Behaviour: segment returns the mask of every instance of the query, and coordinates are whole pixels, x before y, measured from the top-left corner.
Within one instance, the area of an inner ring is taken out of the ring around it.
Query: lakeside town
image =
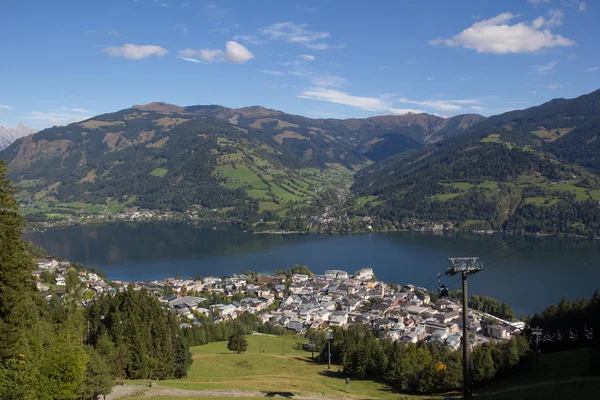
[[[255,314],[260,322],[277,326],[301,335],[305,334],[309,329],[326,330],[331,327],[346,327],[352,324],[362,323],[382,332],[384,337],[392,341],[408,342],[437,341],[454,350],[459,349],[462,335],[462,308],[459,302],[411,284],[401,285],[377,281],[373,268],[363,268],[352,274],[342,270],[329,270],[321,275],[315,275],[306,267],[297,265],[290,269],[269,274],[260,274],[249,271],[243,274],[224,277],[199,277],[187,279],[172,277],[160,280],[132,282],[109,281],[99,273],[84,270],[80,265],[49,258],[35,259],[38,268],[33,272],[41,295],[48,300],[66,295],[67,286],[77,286],[81,291],[84,306],[103,293],[114,293],[127,290],[130,285],[135,290],[146,290],[157,298],[167,308],[174,310],[179,317],[181,329],[197,327],[205,323],[218,323],[233,320],[244,313]],[[520,335],[525,326],[524,322],[512,322],[475,310],[469,310],[468,330],[473,334],[473,347],[491,341],[508,339],[514,335]]]

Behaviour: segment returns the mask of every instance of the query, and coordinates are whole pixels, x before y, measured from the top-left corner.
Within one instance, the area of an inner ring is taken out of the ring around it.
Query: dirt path
[[[347,398],[327,397],[315,395],[303,394],[297,394],[289,392],[269,392],[248,390],[226,389],[192,390],[174,388],[157,386],[151,388],[146,386],[138,385],[125,385],[119,386],[115,386],[112,393],[106,396],[106,400],[112,400],[121,399],[129,397],[142,398],[149,398],[161,396],[180,397],[192,397],[196,396],[205,397],[249,397],[292,398],[302,400],[314,400],[318,399],[331,400],[348,400]]]

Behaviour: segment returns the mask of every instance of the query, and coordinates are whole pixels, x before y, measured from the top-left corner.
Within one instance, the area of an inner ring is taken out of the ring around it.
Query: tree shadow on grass
[[[265,395],[265,397],[275,397],[292,398],[294,397],[294,393],[290,392],[277,392],[272,391],[268,392],[263,392]]]

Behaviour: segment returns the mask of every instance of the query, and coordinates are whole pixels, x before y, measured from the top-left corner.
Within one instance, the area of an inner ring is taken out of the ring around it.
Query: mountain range
[[[444,118],[427,114],[412,114],[353,119],[312,119],[258,106],[235,109],[214,105],[184,107],[159,102],[136,106],[61,127],[53,127],[18,140],[0,154],[19,190],[19,200],[34,210],[49,207],[66,213],[86,207],[96,210],[117,211],[129,207],[183,211],[193,208],[214,210],[231,217],[254,220],[260,216],[280,220],[293,215],[307,215],[331,201],[340,204],[339,188],[350,187],[351,195],[342,198],[348,211],[357,216],[372,216],[394,226],[412,221],[451,222],[464,228],[548,231],[557,215],[600,199],[599,177],[595,174],[600,170],[600,91],[573,99],[556,99],[540,106],[487,118],[473,114]],[[589,222],[574,222],[560,230],[588,232],[599,229],[595,217]],[[538,223],[543,214],[549,222]]]
[[[16,128],[4,127],[6,126],[0,126],[0,150],[1,150],[7,147],[19,138],[32,134],[36,133],[37,131],[33,129],[28,127],[21,122]]]

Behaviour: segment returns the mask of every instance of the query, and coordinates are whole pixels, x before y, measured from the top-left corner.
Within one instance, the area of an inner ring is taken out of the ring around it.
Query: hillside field
[[[191,390],[220,390],[233,389],[249,392],[249,398],[254,398],[261,394],[265,397],[281,396],[285,397],[304,396],[317,398],[321,397],[372,399],[438,399],[443,397],[435,396],[418,396],[400,394],[382,384],[373,381],[355,380],[350,381],[350,391],[346,392],[345,377],[339,371],[340,367],[332,366],[331,373],[327,371],[327,366],[310,361],[311,353],[302,350],[303,338],[287,336],[285,340],[285,357],[283,353],[283,336],[248,335],[249,348],[246,354],[237,354],[227,350],[227,342],[218,342],[191,348],[194,361],[186,379],[161,381],[157,384],[162,388],[175,388]],[[147,382],[138,381],[128,383],[141,385]],[[178,394],[171,399],[186,399]],[[164,400],[170,399],[170,397],[159,396]],[[202,398],[194,394],[193,399]],[[213,399],[219,397],[207,397]]]
[[[146,381],[129,381],[129,385],[139,388],[138,396],[158,398],[164,400],[209,399],[254,399],[262,397],[280,397],[304,399],[328,398],[385,399],[408,399],[413,400],[426,399],[461,398],[460,393],[455,393],[451,396],[422,396],[399,393],[380,383],[364,380],[351,380],[349,393],[345,387],[345,379],[338,366],[333,366],[329,373],[326,366],[312,362],[310,352],[302,350],[303,338],[287,336],[284,343],[283,336],[247,335],[249,346],[246,354],[237,354],[227,350],[227,342],[218,342],[192,348],[194,362],[186,379],[160,381],[157,388],[142,388]],[[587,367],[587,349],[542,355],[538,364],[529,369],[497,381],[491,384],[475,390],[474,398],[484,400],[506,400],[510,399],[547,400],[574,398],[581,399],[593,399],[600,389],[600,378],[590,377]]]

